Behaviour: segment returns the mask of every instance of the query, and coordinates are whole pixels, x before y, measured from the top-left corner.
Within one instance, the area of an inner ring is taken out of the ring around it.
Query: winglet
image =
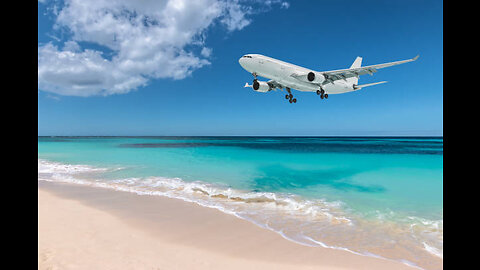
[[[253,87],[247,83],[249,82],[247,82],[244,87],[246,88],[247,87]]]
[[[412,60],[414,61],[418,59],[419,57],[419,55],[415,56]]]

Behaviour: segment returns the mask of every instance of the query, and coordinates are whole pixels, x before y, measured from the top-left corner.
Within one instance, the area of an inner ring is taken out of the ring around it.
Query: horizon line
[[[37,137],[350,137],[354,138],[363,137],[377,137],[375,138],[383,137],[381,138],[390,137],[413,137],[417,138],[422,137],[430,137],[428,138],[437,137],[443,137],[443,135],[37,135]]]

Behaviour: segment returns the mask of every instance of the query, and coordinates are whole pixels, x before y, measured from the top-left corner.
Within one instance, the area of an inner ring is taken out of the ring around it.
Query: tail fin
[[[362,57],[360,57],[358,56],[353,63],[350,68],[350,69],[357,68],[361,67],[362,61]],[[347,82],[353,85],[354,84],[358,84],[358,77],[352,77],[347,79]]]
[[[350,69],[354,68],[358,68],[361,67],[362,61],[362,57],[357,57],[351,66]]]

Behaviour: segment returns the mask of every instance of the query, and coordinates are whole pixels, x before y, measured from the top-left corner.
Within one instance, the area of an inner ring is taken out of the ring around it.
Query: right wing
[[[357,77],[361,75],[369,74],[371,75],[379,69],[414,61],[418,59],[419,55],[411,59],[380,64],[361,67],[355,68],[338,70],[322,72],[326,79],[322,84],[325,84],[333,82],[337,80],[345,80],[352,77]]]
[[[348,78],[357,77],[357,78],[361,75],[369,74],[372,75],[379,69],[414,61],[417,60],[419,56],[417,56],[411,59],[380,64],[360,67],[354,68],[337,70],[321,72],[315,72],[321,74],[326,78],[322,83],[318,83],[310,82],[319,85],[324,85],[339,80],[343,80],[347,81]],[[289,76],[296,78],[301,81],[309,82],[307,77],[309,73],[294,73]]]
[[[285,87],[283,86],[279,83],[273,80],[270,80],[266,82],[269,86],[272,89],[270,90],[275,90],[275,92],[277,88],[282,90]],[[244,85],[245,89],[247,87],[253,88],[253,85],[249,85],[248,82]]]

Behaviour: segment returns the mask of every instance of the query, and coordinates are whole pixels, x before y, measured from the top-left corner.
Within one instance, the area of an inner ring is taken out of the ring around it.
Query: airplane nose
[[[238,61],[241,66],[245,68],[245,64],[244,66],[245,62],[245,60],[242,56]]]

